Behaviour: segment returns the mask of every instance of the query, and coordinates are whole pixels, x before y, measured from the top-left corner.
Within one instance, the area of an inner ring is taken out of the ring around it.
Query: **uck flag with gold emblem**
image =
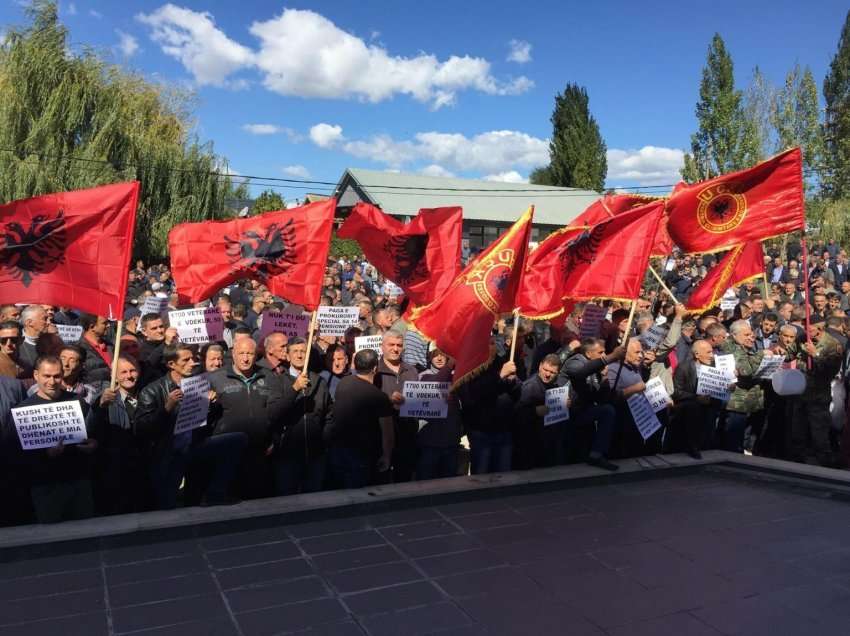
[[[679,184],[674,190],[667,204],[668,230],[674,242],[686,252],[710,252],[722,250],[748,241],[765,239],[805,228],[804,200],[802,174],[802,156],[799,148],[793,148],[751,168],[690,185]]]
[[[477,370],[489,363],[492,358],[489,345],[493,322],[499,314],[513,311],[515,307],[515,299],[524,265],[532,228],[533,206],[513,224],[510,229],[467,265],[444,294],[430,304],[414,309],[409,322],[427,339],[435,342],[438,348],[455,359],[454,385],[456,386],[472,377]]]
[[[725,292],[731,287],[764,275],[764,255],[762,245],[759,241],[750,241],[734,248],[724,256],[722,260],[715,266],[699,284],[690,295],[686,304],[687,308],[693,312],[702,312],[714,307],[720,303]]]

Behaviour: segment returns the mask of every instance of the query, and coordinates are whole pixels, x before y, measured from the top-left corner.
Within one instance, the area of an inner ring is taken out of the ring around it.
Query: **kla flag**
[[[763,276],[765,272],[763,247],[759,241],[750,241],[744,244],[737,246],[727,253],[715,267],[711,269],[690,295],[686,304],[687,308],[693,312],[700,312],[705,311],[719,304],[726,290],[733,286],[752,279]]]
[[[436,342],[438,348],[455,359],[455,386],[470,378],[475,372],[490,361],[489,342],[494,321],[499,314],[512,311],[516,305],[515,300],[532,228],[533,206],[515,222],[510,229],[468,264],[444,294],[428,305],[416,308],[412,313],[410,320],[416,330],[429,340]]]
[[[802,172],[802,156],[799,148],[793,148],[751,168],[690,185],[679,184],[674,190],[667,204],[668,230],[674,242],[686,252],[706,252],[719,251],[748,241],[761,240],[805,228],[804,203]]]
[[[635,194],[613,194],[603,196],[592,204],[570,223],[570,227],[585,226],[592,226],[629,211],[646,205],[652,202],[662,200],[658,197]],[[666,224],[663,220],[660,224],[651,249],[651,256],[656,257],[666,256],[672,253],[673,243],[667,230]]]
[[[319,303],[329,247],[335,209],[335,198],[295,208],[267,213],[248,218],[214,222],[187,223],[175,226],[168,235],[172,271],[181,303],[194,303],[208,298],[219,289],[241,278],[254,278],[264,281],[272,293],[313,311]]]
[[[368,261],[385,277],[400,286],[415,305],[427,304],[442,295],[455,279],[460,271],[462,229],[462,211],[460,207],[420,209],[418,214],[406,225],[371,204],[358,203],[338,231],[339,237],[354,239],[359,243]]]
[[[119,317],[123,315],[139,190],[139,182],[129,182],[82,190],[50,194],[13,202],[0,206],[0,303],[39,303],[71,307],[100,316]]]

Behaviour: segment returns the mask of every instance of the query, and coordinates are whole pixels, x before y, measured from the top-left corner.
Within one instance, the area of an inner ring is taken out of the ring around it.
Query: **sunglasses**
[[[20,336],[7,336],[5,337],[0,337],[0,344],[18,343],[22,340]]]

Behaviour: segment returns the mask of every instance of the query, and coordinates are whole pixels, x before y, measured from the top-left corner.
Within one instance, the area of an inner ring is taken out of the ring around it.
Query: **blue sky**
[[[732,54],[739,86],[745,86],[756,64],[777,85],[796,62],[811,67],[820,85],[836,47],[848,4],[836,0],[675,2],[480,2],[320,2],[293,4],[254,0],[159,2],[144,0],[62,0],[59,13],[71,32],[72,48],[91,44],[149,77],[197,91],[197,132],[202,140],[211,140],[238,173],[336,181],[347,166],[520,181],[546,160],[553,96],[571,81],[585,86],[609,151],[609,186],[672,184],[695,126],[694,107],[710,37],[719,30]],[[24,18],[19,3],[9,0],[0,7],[0,24],[18,23]],[[303,195],[304,189],[282,190],[288,200]]]

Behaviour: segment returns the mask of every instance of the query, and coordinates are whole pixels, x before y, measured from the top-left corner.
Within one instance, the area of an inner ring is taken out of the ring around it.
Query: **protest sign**
[[[318,307],[318,314],[317,318],[318,322],[320,335],[330,337],[340,337],[345,335],[345,331],[350,327],[359,325],[359,307],[333,306],[325,306],[323,305]]]
[[[32,450],[56,446],[60,440],[65,444],[76,444],[85,441],[87,437],[85,421],[79,400],[72,400],[10,409],[23,450]]]
[[[727,402],[731,396],[729,390],[730,380],[727,374],[723,370],[699,364],[698,363],[697,378],[697,384],[696,395],[703,395]]]
[[[168,303],[168,299],[155,296],[151,296],[144,299],[144,301],[139,308],[142,316],[151,313],[160,314],[167,309]]]
[[[277,332],[285,334],[289,339],[297,337],[306,338],[311,315],[307,313],[296,314],[285,311],[267,310],[263,312],[261,320],[260,337],[261,341],[270,334]]]
[[[780,355],[766,355],[763,358],[754,376],[757,379],[763,379],[767,380],[771,379],[777,370],[781,368],[784,362],[784,357]]]
[[[206,374],[181,379],[180,389],[183,393],[183,398],[180,403],[178,415],[174,427],[174,434],[177,435],[206,425],[209,408],[209,397],[210,385]]]
[[[181,343],[188,344],[204,344],[222,340],[224,326],[222,317],[217,308],[209,307],[168,312],[170,326],[176,329]]]
[[[400,416],[405,417],[439,419],[447,417],[448,405],[449,382],[437,382],[405,381],[403,387],[403,393],[405,400],[400,409]]]
[[[399,286],[391,281],[386,281],[384,287],[384,295],[391,297],[396,297],[400,296],[404,294],[403,289]]]
[[[715,355],[714,359],[715,361],[715,368],[719,369],[725,373],[730,382],[734,382],[737,378],[736,371],[736,366],[735,359],[733,354],[728,354],[724,355]]]
[[[606,308],[597,305],[589,302],[585,307],[581,318],[580,333],[580,338],[593,337],[599,337],[601,330],[601,326],[606,316],[607,312]]]
[[[646,350],[655,350],[667,335],[668,331],[665,325],[661,325],[655,324],[640,335],[639,339]]]
[[[739,302],[737,298],[722,298],[720,303],[720,307],[722,311],[733,311]]]
[[[660,422],[648,400],[643,393],[638,393],[628,397],[627,403],[636,426],[644,441],[645,441],[662,427]]]
[[[83,326],[63,325],[56,325],[59,336],[65,344],[73,344],[78,342],[82,338],[83,330]]]
[[[552,388],[545,391],[545,404],[548,408],[548,412],[544,417],[544,426],[547,426],[564,421],[569,420],[569,409],[567,405],[570,388],[568,384],[564,386]]]
[[[658,376],[649,380],[646,384],[644,394],[651,406],[654,412],[665,410],[670,403],[670,397],[663,382]]]
[[[354,342],[355,354],[360,351],[366,349],[371,349],[379,353],[381,352],[381,348],[383,336],[381,335],[374,335],[372,336],[365,336],[355,337]]]

